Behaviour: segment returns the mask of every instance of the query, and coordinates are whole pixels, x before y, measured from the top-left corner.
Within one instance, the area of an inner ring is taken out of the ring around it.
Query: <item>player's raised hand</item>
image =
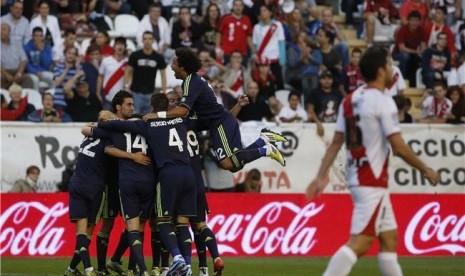
[[[312,200],[318,197],[323,191],[328,181],[328,180],[323,178],[317,177],[311,182],[310,183],[306,189],[306,197],[308,200]]]
[[[150,157],[149,157],[141,152],[136,152],[138,153],[132,153],[131,155],[131,159],[136,163],[143,165],[148,165],[152,162],[151,161]]]
[[[437,172],[430,168],[427,168],[426,172],[424,173],[426,177],[431,183],[431,184],[435,186],[436,185],[440,182],[440,176]]]
[[[239,105],[242,107],[243,107],[249,104],[249,100],[248,96],[244,95],[241,95],[237,100]]]

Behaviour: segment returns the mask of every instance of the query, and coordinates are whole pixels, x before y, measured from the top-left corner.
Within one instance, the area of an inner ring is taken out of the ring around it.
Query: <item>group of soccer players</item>
[[[108,275],[107,267],[122,275],[120,260],[126,249],[130,247],[130,257],[127,275],[134,275],[137,265],[140,275],[192,275],[191,262],[192,238],[188,228],[191,224],[199,257],[199,275],[208,275],[206,247],[212,256],[214,265],[214,275],[222,275],[224,266],[219,254],[214,233],[206,226],[206,215],[208,209],[201,169],[196,131],[209,130],[212,145],[221,168],[235,172],[242,169],[244,165],[262,157],[270,157],[285,167],[285,160],[274,143],[286,141],[284,136],[263,128],[258,139],[246,148],[242,147],[239,127],[234,115],[241,106],[248,103],[244,96],[230,113],[217,103],[212,89],[206,81],[196,74],[201,65],[197,55],[189,49],[178,49],[172,67],[176,78],[183,80],[183,95],[172,92],[165,94],[154,94],[151,101],[152,113],[145,115],[143,119],[132,118],[134,108],[131,94],[125,91],[119,91],[111,103],[116,113],[105,111],[100,114],[98,125],[82,128],[86,137],[80,146],[75,173],[70,182],[70,219],[75,222],[77,231],[75,253],[64,275],[81,275],[76,268],[81,260],[87,275]],[[105,265],[108,241],[119,203],[126,226],[114,255]],[[102,227],[97,238],[98,270],[91,266],[88,250],[93,229],[100,216],[102,209],[106,209]],[[146,267],[143,254],[143,233],[145,222],[151,218],[153,262],[151,271]],[[162,253],[162,271],[159,265],[162,245],[172,256],[172,265],[168,268],[168,256]]]

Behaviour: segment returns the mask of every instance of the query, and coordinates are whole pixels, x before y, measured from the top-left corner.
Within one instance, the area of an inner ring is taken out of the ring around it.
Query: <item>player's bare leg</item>
[[[402,271],[397,259],[397,255],[396,251],[397,245],[397,230],[390,230],[392,231],[381,232],[379,236],[380,246],[380,251],[378,254],[378,264],[383,275],[389,275],[398,276],[402,275]]]

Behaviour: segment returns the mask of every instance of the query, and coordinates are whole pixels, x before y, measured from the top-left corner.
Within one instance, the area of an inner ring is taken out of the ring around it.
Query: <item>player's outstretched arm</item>
[[[151,158],[145,155],[141,152],[135,153],[130,153],[119,149],[113,146],[107,146],[105,149],[105,154],[109,155],[113,157],[127,159],[134,161],[136,163],[143,165],[149,165],[151,162]]]
[[[333,163],[340,149],[344,142],[344,134],[340,132],[335,132],[333,139],[326,151],[316,177],[308,186],[306,190],[306,195],[307,199],[311,200],[319,196],[323,192],[324,188],[327,183],[327,177],[329,169]]]
[[[185,117],[189,114],[189,109],[183,106],[177,106],[172,109],[168,111],[163,111],[154,113],[154,112],[144,115],[143,118],[146,121],[150,119],[165,118],[172,118]]]
[[[109,130],[121,132],[129,132],[146,136],[146,129],[145,124],[142,120],[132,121],[112,120],[110,121],[106,121],[100,122],[98,123],[98,127]]]
[[[435,185],[440,182],[440,178],[439,174],[430,168],[425,165],[414,153],[411,149],[405,142],[402,137],[400,133],[396,133],[389,136],[388,139],[391,145],[393,152],[393,154],[403,159],[407,163],[411,166],[417,169],[426,176],[433,185]]]

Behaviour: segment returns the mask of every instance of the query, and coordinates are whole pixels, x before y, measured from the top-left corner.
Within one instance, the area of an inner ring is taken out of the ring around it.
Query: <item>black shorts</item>
[[[148,219],[150,214],[151,208],[153,201],[155,189],[155,186],[153,182],[129,182],[123,181],[119,183],[119,190],[121,205],[121,210],[124,221],[132,218],[139,217],[142,219]]]
[[[97,223],[100,218],[103,206],[104,192],[104,185],[100,184],[83,184],[79,182],[74,182],[72,181],[69,186],[69,210],[70,220],[74,222],[80,219],[87,218],[89,224],[93,224]]]
[[[214,149],[218,162],[220,162],[227,158],[232,156],[232,161],[236,167],[242,167],[239,161],[233,154],[242,149],[241,136],[239,126],[236,119],[231,115],[224,118],[220,123],[210,129],[210,134],[212,142],[212,148]]]
[[[156,187],[156,204],[155,208],[157,217],[173,217],[177,215],[191,217],[196,216],[196,186],[192,170],[189,165],[174,165],[170,164],[165,166],[159,171],[158,180]]]
[[[120,207],[119,192],[117,184],[112,183],[105,186],[105,201],[103,210],[102,217],[106,219],[113,219],[117,217],[120,212]]]
[[[204,180],[202,174],[200,170],[197,170],[193,171],[195,177],[196,185],[197,197],[196,195],[197,207],[196,209],[197,213],[196,217],[194,217],[190,219],[191,223],[196,223],[205,222],[206,220],[206,215],[210,213],[210,211],[208,207],[208,203],[206,198],[206,194]]]

